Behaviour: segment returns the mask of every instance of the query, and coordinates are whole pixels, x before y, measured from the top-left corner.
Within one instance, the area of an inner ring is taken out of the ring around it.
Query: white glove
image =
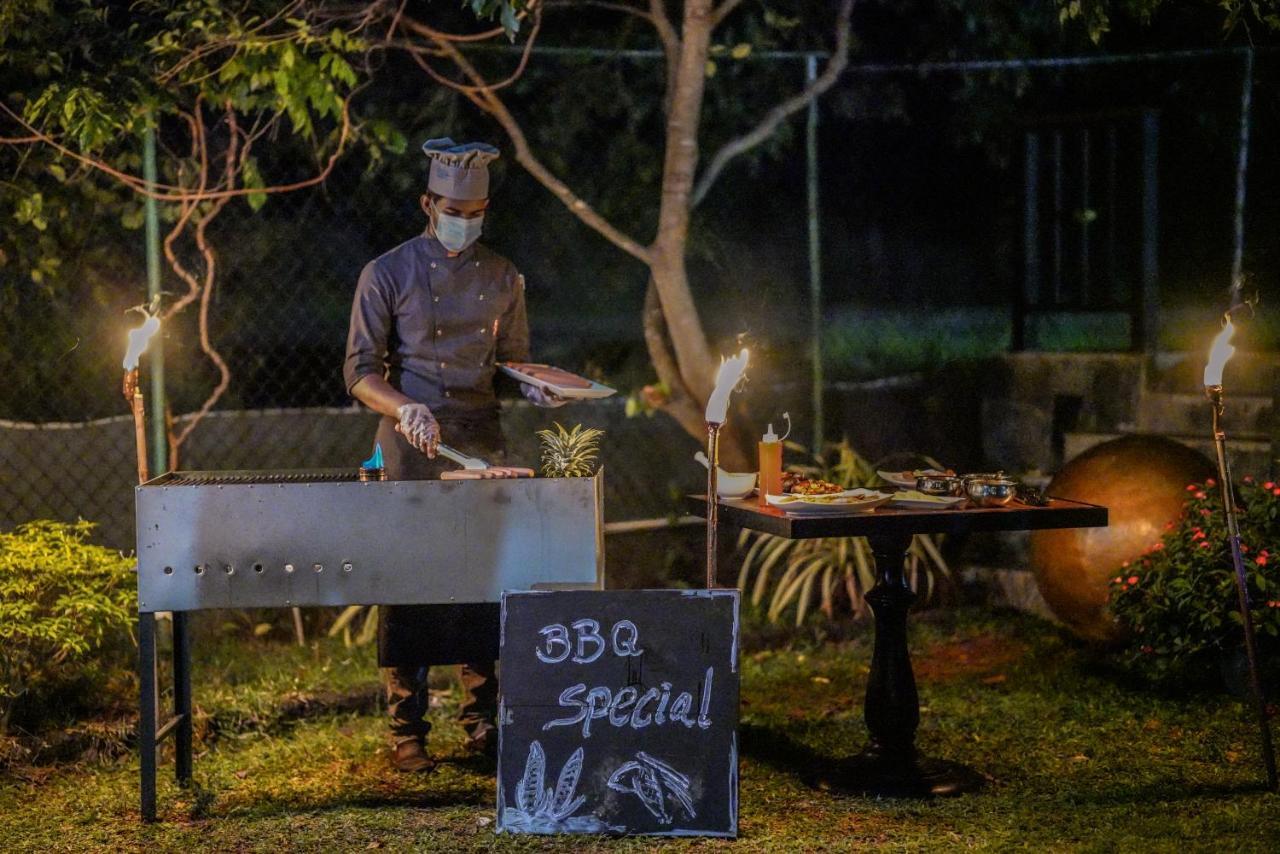
[[[562,406],[569,402],[568,400],[531,384],[521,383],[520,387],[524,397],[536,406],[543,408],[554,408]]]
[[[409,403],[400,406],[397,410],[399,421],[396,428],[414,447],[426,454],[428,458],[434,459],[441,437],[439,425],[427,405],[419,403]]]

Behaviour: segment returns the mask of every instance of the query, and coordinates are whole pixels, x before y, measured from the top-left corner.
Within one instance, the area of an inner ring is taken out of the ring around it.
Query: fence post
[[[813,451],[821,454],[824,442],[824,377],[822,355],[822,292],[820,246],[820,226],[817,129],[818,125],[818,107],[816,98],[809,101],[807,113],[806,138],[809,277],[811,310],[810,321],[812,373],[813,423]],[[806,85],[811,85],[817,77],[817,56],[809,53],[806,57]]]
[[[1244,52],[1240,109],[1240,121],[1236,171],[1236,189],[1234,203],[1234,238],[1231,287],[1237,291],[1233,298],[1233,303],[1242,296],[1243,253],[1245,240],[1244,227],[1251,110],[1254,52],[1250,47]]]
[[[1142,231],[1141,291],[1137,316],[1140,334],[1135,336],[1134,346],[1149,355],[1154,354],[1158,346],[1159,324],[1158,259],[1158,213],[1159,209],[1158,170],[1159,116],[1155,108],[1143,111],[1142,122]]]
[[[167,437],[165,413],[166,409],[163,332],[151,342],[148,352],[151,386],[150,394],[151,412],[151,455],[150,468],[153,477],[167,472]],[[153,302],[161,292],[160,241],[158,217],[158,204],[155,198],[149,195],[145,199],[145,228],[148,302]],[[148,192],[154,192],[157,180],[155,125],[153,117],[149,116],[144,134],[144,178]]]
[[[1027,131],[1024,140],[1024,182],[1023,281],[1017,291],[1014,302],[1012,337],[1012,349],[1016,352],[1024,351],[1028,343],[1027,328],[1031,314],[1039,302],[1041,269],[1039,217],[1039,170],[1040,136],[1036,131]]]

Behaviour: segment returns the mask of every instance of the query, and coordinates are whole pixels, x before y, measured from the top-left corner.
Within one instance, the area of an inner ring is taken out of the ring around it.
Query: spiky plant
[[[873,556],[866,538],[850,537],[795,540],[744,530],[738,545],[746,550],[737,584],[746,594],[750,586],[750,600],[758,607],[770,593],[766,616],[773,623],[794,605],[796,626],[801,624],[815,601],[828,619],[835,616],[837,599],[847,599],[847,606],[855,617],[863,617],[869,612],[863,596],[877,581]],[[815,458],[813,465],[792,468],[806,474],[839,483],[847,489],[879,483],[875,467],[855,452],[847,441],[830,445],[823,456]],[[950,571],[940,551],[940,536],[916,535],[907,555],[906,570],[911,586],[926,600],[944,582],[950,581]]]
[[[605,434],[602,430],[575,425],[570,431],[556,421],[554,430],[546,429],[537,432],[542,446],[542,474],[547,477],[590,477],[594,472],[594,465],[599,449],[599,440]]]

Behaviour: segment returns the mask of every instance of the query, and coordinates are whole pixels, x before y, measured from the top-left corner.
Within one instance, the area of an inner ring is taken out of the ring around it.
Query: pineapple
[[[603,431],[595,428],[585,428],[579,424],[568,430],[556,421],[555,430],[545,429],[537,432],[542,444],[542,474],[547,477],[590,477],[593,473],[600,438],[604,435]]]

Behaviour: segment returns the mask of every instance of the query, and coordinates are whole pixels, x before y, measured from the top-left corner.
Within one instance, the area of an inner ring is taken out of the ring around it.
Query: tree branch
[[[486,83],[482,86],[471,86],[453,81],[431,68],[427,64],[412,47],[406,48],[414,53],[415,61],[438,82],[463,94],[485,91],[492,92],[505,88],[516,82],[525,71],[541,27],[541,6],[534,9],[534,23],[516,68],[508,77],[497,83]],[[405,28],[434,39],[431,28],[417,21],[405,20]],[[442,53],[433,51],[434,56]]]
[[[605,0],[552,0],[543,4],[547,10],[559,9],[589,7],[631,15],[653,23],[651,14],[638,7],[619,2],[609,2]]]
[[[713,27],[717,27],[741,4],[742,0],[723,0],[719,7],[716,8],[713,14],[712,21]]]
[[[414,49],[409,51],[411,56],[433,79],[460,92],[481,110],[495,118],[511,140],[515,151],[515,159],[541,184],[558,198],[573,214],[616,246],[646,264],[650,264],[650,252],[647,248],[617,228],[594,209],[547,168],[534,154],[521,126],[500,98],[490,90],[486,81],[455,45],[448,41],[435,39],[428,35],[430,28],[417,29],[409,18],[404,18],[401,25],[432,40],[436,49],[448,57],[473,85],[461,87],[436,72]]]
[[[29,144],[43,144],[48,145],[76,162],[114,178],[139,195],[167,202],[208,201],[260,193],[270,194],[288,192],[317,185],[325,181],[344,152],[351,131],[350,108],[350,96],[343,99],[341,128],[337,146],[321,171],[312,177],[288,184],[257,188],[230,188],[219,190],[203,190],[194,196],[184,187],[158,183],[150,190],[145,179],[116,169],[104,161],[77,152],[59,143],[55,139],[32,126],[0,100],[0,110],[35,138]]]
[[[216,273],[217,254],[207,240],[207,227],[231,199],[225,196],[214,201],[197,221],[195,235],[198,248],[204,260],[203,282],[199,284],[200,306],[198,326],[201,349],[219,372],[219,381],[199,409],[173,437],[170,443],[175,450],[179,449],[229,387],[231,376],[229,366],[212,343],[209,327],[209,315]],[[237,157],[237,146],[239,135],[235,111],[228,104],[224,111],[229,133],[229,142],[225,153],[222,180],[218,183],[234,187],[236,173],[244,157]],[[200,134],[202,154],[202,181],[207,181],[207,167],[205,134]],[[191,286],[195,281],[195,277],[179,265],[174,268]],[[196,125],[202,125],[198,112],[195,117]],[[176,260],[176,256],[170,252],[171,266]]]
[[[696,207],[705,197],[714,183],[731,160],[766,141],[787,118],[802,109],[831,88],[847,66],[851,35],[851,17],[855,0],[842,0],[836,23],[836,48],[820,75],[803,90],[770,109],[754,128],[722,146],[711,159],[696,183],[692,197],[692,205]]]

